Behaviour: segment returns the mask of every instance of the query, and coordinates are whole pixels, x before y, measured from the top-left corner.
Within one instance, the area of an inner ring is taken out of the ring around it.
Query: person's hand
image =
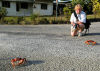
[[[70,23],[74,26],[75,26],[75,23],[73,22]]]
[[[83,23],[79,21],[76,23],[81,24]]]
[[[71,24],[74,26],[75,26],[75,23]]]

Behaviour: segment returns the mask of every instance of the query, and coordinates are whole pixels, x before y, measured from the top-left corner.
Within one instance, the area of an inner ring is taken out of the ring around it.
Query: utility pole
[[[58,0],[56,0],[56,17],[57,19],[57,15],[58,5]]]
[[[33,5],[33,14],[34,14],[35,2],[35,0],[34,0]]]

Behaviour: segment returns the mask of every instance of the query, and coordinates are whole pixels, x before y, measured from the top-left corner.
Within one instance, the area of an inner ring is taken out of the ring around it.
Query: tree
[[[81,0],[72,0],[72,4],[73,8],[76,4],[81,4],[84,8],[85,1]]]
[[[63,10],[65,17],[66,15],[67,23],[70,19],[70,18],[72,11],[72,9],[69,4],[68,6],[64,7]]]
[[[37,20],[36,20],[39,16],[39,14],[31,14],[30,19],[31,17],[32,22],[35,24],[37,24]]]
[[[93,6],[93,10],[92,10],[95,16],[95,19],[97,14],[100,15],[100,1],[98,0],[92,0]]]
[[[70,1],[68,0],[59,0],[62,1]]]
[[[78,4],[82,5],[83,8],[85,5],[90,3],[92,1],[90,0],[72,0],[72,4],[74,7],[77,3]]]
[[[7,14],[8,13],[6,9],[7,8],[1,7],[0,8],[0,21],[2,22],[4,18]]]
[[[86,13],[91,13],[92,9],[92,5],[91,0],[72,0],[72,3],[71,1],[73,9],[77,3],[78,4],[82,5],[83,9]]]
[[[86,13],[87,14],[93,14],[92,9],[93,9],[92,5],[93,7],[93,3],[92,2],[88,2],[90,3],[85,4],[83,8],[83,9]]]

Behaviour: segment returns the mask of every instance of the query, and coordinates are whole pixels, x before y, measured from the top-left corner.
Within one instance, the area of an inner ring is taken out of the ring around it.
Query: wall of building
[[[1,0],[0,2],[0,8],[2,5]]]
[[[36,4],[38,3],[35,4],[29,3],[28,5],[28,9],[21,9],[20,7],[19,11],[16,11],[16,2],[10,2],[10,8],[6,8],[8,12],[7,16],[30,16],[32,13],[42,15],[52,15],[53,13],[53,3],[48,3],[47,5],[47,9],[46,10],[42,9],[41,8],[41,4],[40,3]],[[1,7],[2,5],[2,3],[0,2]],[[36,8],[33,7],[34,4],[35,6]]]
[[[16,3],[15,2],[11,2],[10,4],[10,8],[6,8],[8,12],[7,16],[16,16]]]
[[[35,5],[36,8],[33,8],[33,13],[35,13],[41,15],[52,15],[53,13],[53,4],[51,3],[49,4],[47,4],[47,9],[45,10],[41,9],[41,4],[34,4],[33,7]]]
[[[32,13],[33,11],[32,8],[33,10],[32,5],[34,4],[28,4],[28,9],[23,9],[19,8],[19,11],[16,11],[16,2],[10,2],[10,8],[6,8],[8,12],[7,16],[30,16]],[[1,4],[0,4],[2,8],[2,3],[0,1]]]
[[[33,10],[32,6],[34,5],[32,4],[28,4],[28,9],[24,9],[20,8],[19,11],[16,11],[17,16],[30,16],[32,14]]]

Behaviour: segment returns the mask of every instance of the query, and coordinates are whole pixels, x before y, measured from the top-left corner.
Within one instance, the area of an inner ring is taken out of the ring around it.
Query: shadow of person
[[[100,35],[100,33],[89,33],[86,35],[92,36],[96,35]]]
[[[96,43],[96,45],[100,45],[100,43]]]

